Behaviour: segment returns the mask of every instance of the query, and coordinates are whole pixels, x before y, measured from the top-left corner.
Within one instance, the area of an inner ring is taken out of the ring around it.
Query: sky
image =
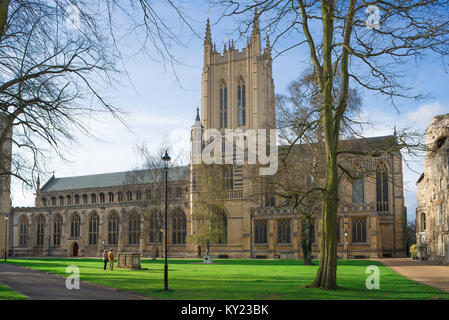
[[[124,63],[127,74],[122,75],[118,84],[105,91],[106,95],[129,114],[126,127],[111,117],[104,117],[89,124],[97,140],[77,134],[78,144],[70,148],[64,155],[71,161],[65,161],[53,155],[46,165],[48,172],[45,176],[41,176],[41,186],[51,177],[53,170],[56,177],[62,177],[132,170],[142,165],[141,160],[135,150],[136,145],[145,143],[151,151],[157,152],[163,144],[172,145],[174,155],[182,153],[184,162],[188,159],[190,132],[201,96],[201,74],[203,66],[203,40],[190,34],[187,30],[177,29],[186,46],[174,46],[172,50],[182,64],[176,65],[176,75],[170,67],[141,53],[134,54],[125,58]],[[384,97],[362,89],[362,107],[358,118],[372,122],[364,131],[365,136],[377,136],[393,134],[394,125],[399,129],[409,127],[423,132],[433,116],[449,112],[449,75],[443,61],[434,56],[430,56],[418,61],[409,68],[410,77],[413,81],[413,87],[432,97],[421,101],[401,100],[395,109]],[[217,45],[217,49],[222,50],[225,39],[237,38],[231,33],[235,26],[229,19],[218,21],[219,14],[198,0],[184,5],[194,28],[200,36],[204,36],[205,24],[209,12],[212,28],[212,39]],[[273,61],[273,76],[276,93],[285,93],[288,83],[298,77],[308,64],[308,53],[303,49],[295,49],[282,54]],[[403,163],[405,204],[407,208],[409,221],[414,219],[416,204],[416,182],[423,169],[423,158],[410,158],[404,155],[407,162]],[[14,207],[34,205],[34,190],[25,190],[17,180],[12,181],[12,203]],[[130,38],[126,44],[129,52],[138,50],[139,42]],[[280,50],[287,43],[281,43],[273,51]],[[239,49],[243,48],[243,43],[239,42],[235,45]],[[265,44],[265,34],[261,35]]]

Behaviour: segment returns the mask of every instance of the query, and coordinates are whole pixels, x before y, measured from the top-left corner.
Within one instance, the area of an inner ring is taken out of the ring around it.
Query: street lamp
[[[5,241],[4,256],[4,260],[6,263],[7,259],[7,236],[8,218],[9,218],[7,213],[6,212],[4,217],[5,221]]]
[[[349,257],[348,242],[348,232],[346,228],[344,232],[346,247],[346,254],[347,252],[346,258],[348,261]]]
[[[103,240],[102,242],[103,246],[104,251],[105,249],[105,240]]]
[[[165,174],[165,224],[164,228],[165,244],[165,255],[164,276],[164,291],[168,291],[168,264],[167,260],[168,252],[168,242],[167,244],[168,239],[167,235],[168,235],[167,229],[168,205],[168,164],[171,159],[166,149],[165,153],[162,157],[163,162],[164,160],[165,166],[164,164]]]

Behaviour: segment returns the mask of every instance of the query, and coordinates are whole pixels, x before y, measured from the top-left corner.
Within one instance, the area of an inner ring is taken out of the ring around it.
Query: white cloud
[[[414,128],[418,129],[425,130],[434,116],[442,114],[449,112],[449,106],[442,106],[438,100],[434,102],[421,105],[418,109],[407,112],[406,118]]]

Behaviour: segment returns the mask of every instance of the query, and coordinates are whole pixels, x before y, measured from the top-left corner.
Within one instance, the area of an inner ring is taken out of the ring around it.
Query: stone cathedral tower
[[[262,53],[261,40],[257,9],[254,14],[253,28],[251,37],[247,39],[247,46],[241,50],[235,49],[233,39],[224,45],[223,53],[218,52],[212,41],[209,18],[207,22],[204,44],[204,64],[202,76],[201,123],[205,129],[212,128],[222,129],[227,128],[234,129],[239,128],[244,129],[275,128],[275,104],[274,86],[272,75],[272,63],[270,43],[267,35],[265,48]]]

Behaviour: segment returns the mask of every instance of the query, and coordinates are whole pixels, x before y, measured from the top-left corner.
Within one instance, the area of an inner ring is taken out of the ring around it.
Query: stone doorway
[[[79,244],[78,246],[77,242],[74,242],[72,246],[72,255],[73,257],[77,257],[78,256]]]

